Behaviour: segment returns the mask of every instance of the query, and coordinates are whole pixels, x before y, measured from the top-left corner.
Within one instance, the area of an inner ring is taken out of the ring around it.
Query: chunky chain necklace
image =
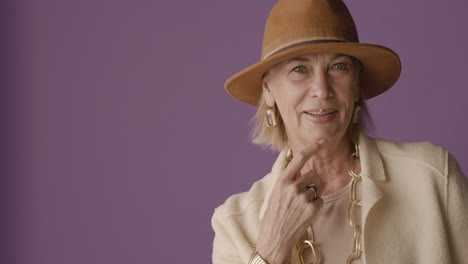
[[[361,201],[357,199],[357,185],[361,180],[361,176],[359,173],[355,173],[353,169],[353,162],[361,157],[360,156],[359,149],[357,144],[355,144],[355,151],[349,158],[347,164],[348,169],[348,173],[351,177],[350,200],[348,208],[348,221],[350,226],[354,232],[353,244],[353,248],[352,252],[348,258],[346,263],[349,264],[356,260],[360,259],[362,254],[361,245],[361,228],[359,224],[353,221],[354,217],[353,216],[357,206],[361,207]],[[304,264],[303,253],[305,249],[310,248],[312,252],[313,258],[312,264],[317,264],[321,263],[321,257],[320,253],[318,249],[318,244],[316,243],[312,226],[309,226],[307,229],[309,239],[298,243],[299,251],[299,257],[302,264]],[[292,160],[293,156],[292,151],[288,151],[287,158],[287,163]]]

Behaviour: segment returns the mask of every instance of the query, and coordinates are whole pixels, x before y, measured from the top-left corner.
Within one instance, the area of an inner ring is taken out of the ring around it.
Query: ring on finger
[[[319,189],[315,186],[311,184],[306,187],[306,191],[308,190],[312,190],[314,192],[314,196],[312,200],[315,200],[319,198],[320,196]]]

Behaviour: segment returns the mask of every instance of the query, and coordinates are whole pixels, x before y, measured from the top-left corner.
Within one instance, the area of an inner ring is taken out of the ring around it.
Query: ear
[[[269,84],[266,77],[262,81],[262,88],[265,101],[268,106],[273,108],[275,104],[275,100],[272,92],[269,86]]]

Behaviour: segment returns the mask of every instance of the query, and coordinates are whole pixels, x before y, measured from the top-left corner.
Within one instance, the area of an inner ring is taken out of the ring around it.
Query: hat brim
[[[246,103],[256,106],[262,93],[262,88],[261,83],[263,74],[270,68],[286,60],[308,54],[319,53],[330,53],[345,54],[359,59],[364,66],[364,70],[360,78],[360,82],[361,93],[365,99],[369,99],[382,93],[391,88],[398,79],[401,71],[401,63],[397,54],[391,50],[385,47],[377,45],[351,42],[331,42],[329,43],[318,43],[294,47],[275,54],[239,72],[228,79],[225,83],[225,89],[232,97]]]

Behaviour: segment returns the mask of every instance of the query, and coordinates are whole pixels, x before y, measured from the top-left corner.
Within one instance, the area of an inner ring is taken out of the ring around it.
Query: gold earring
[[[273,127],[275,127],[277,124],[277,120],[275,114],[275,112],[270,108],[265,111],[265,116],[266,126],[270,128]]]
[[[352,155],[354,155],[358,158],[360,157],[359,146],[358,148],[359,130],[359,126],[356,125],[358,122],[359,115],[362,108],[360,105],[356,105],[354,110],[353,115],[352,121],[353,125],[350,127],[351,139],[353,141],[355,149],[355,154]]]
[[[359,114],[362,107],[360,105],[356,105],[354,109],[353,117],[352,119],[352,123],[354,124],[358,123]]]
[[[290,164],[289,163],[293,158],[294,157],[293,152],[291,148],[289,148],[286,155],[286,164]]]

